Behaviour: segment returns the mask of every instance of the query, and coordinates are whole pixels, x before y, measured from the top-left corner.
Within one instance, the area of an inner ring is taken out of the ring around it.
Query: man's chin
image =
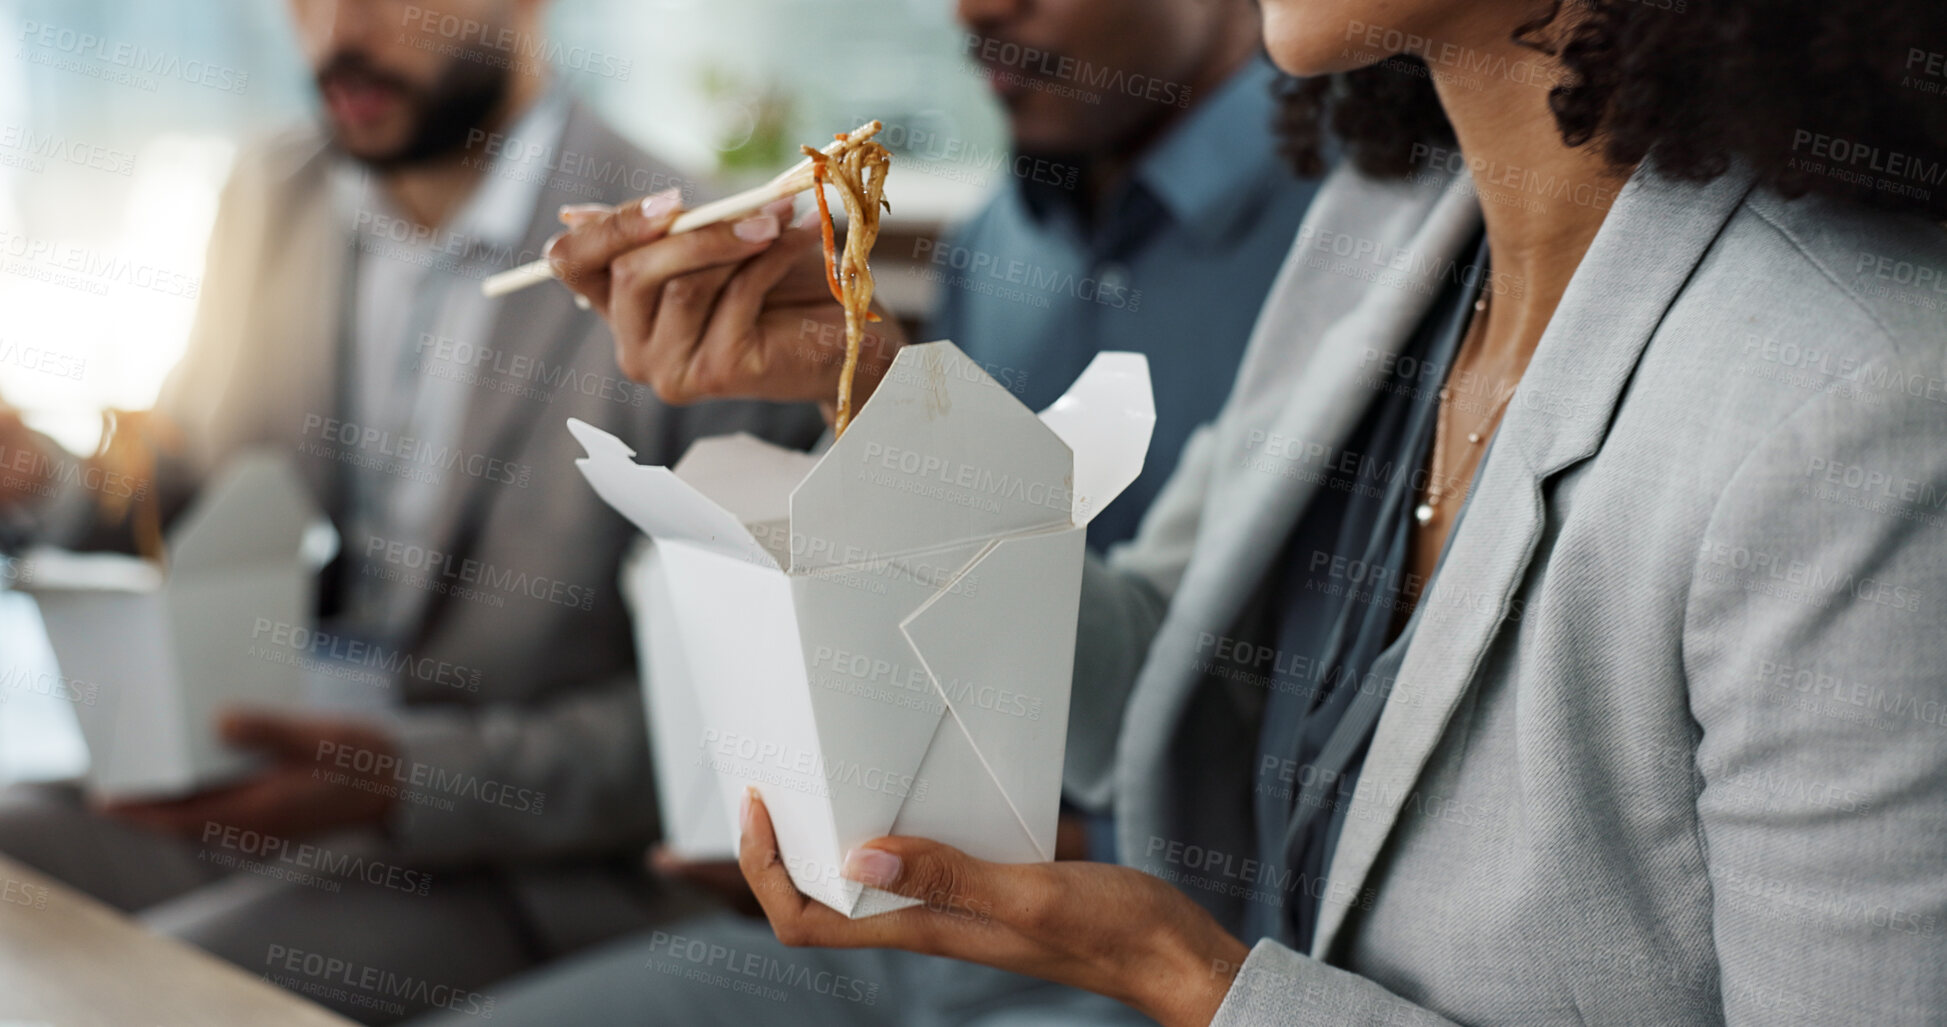
[[[352,160],[376,170],[394,170],[416,163],[411,157],[409,141],[388,136],[378,137],[367,134],[350,133],[334,129],[331,142],[335,149]]]
[[[1048,129],[1044,126],[1016,122],[1010,126],[1011,148],[1015,154],[1069,163],[1080,159],[1080,155],[1091,152],[1092,134],[1081,130]]]
[[[1014,150],[1019,153],[1042,153],[1059,149],[1073,149],[1076,127],[1044,106],[1024,104],[1018,107],[1009,105],[1009,131]]]

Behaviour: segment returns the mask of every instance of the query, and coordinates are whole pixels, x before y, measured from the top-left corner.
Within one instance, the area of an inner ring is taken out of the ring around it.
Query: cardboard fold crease
[[[624,590],[634,607],[666,835],[674,850],[697,859],[735,853],[735,812],[748,785],[764,795],[791,878],[804,893],[854,918],[917,903],[843,879],[838,872],[850,848],[885,834],[922,834],[990,860],[1020,862],[1052,859],[1087,523],[1139,474],[1155,417],[1146,361],[1139,353],[1100,353],[1065,395],[1038,417],[948,341],[906,347],[843,437],[816,458],[741,435],[702,440],[672,468],[639,466],[623,441],[577,420],[568,425],[588,454],[576,462],[598,494],[650,537],[624,570]]]
[[[289,632],[310,627],[314,576],[335,549],[335,539],[287,459],[256,450],[235,456],[170,527],[166,569],[131,556],[39,549],[26,554],[28,589],[36,600],[63,677],[95,686],[96,701],[75,706],[91,761],[85,782],[96,795],[117,800],[180,796],[236,778],[255,766],[254,756],[226,747],[216,735],[216,720],[225,707],[296,708],[304,701],[304,672],[298,652],[263,631],[265,624]]]

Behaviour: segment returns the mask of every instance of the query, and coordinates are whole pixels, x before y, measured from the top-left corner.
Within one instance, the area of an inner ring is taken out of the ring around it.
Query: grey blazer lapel
[[[1339,176],[1322,188],[1265,306],[1227,406],[1216,428],[1216,469],[1203,508],[1195,557],[1173,597],[1130,702],[1119,757],[1120,788],[1132,794],[1163,794],[1179,785],[1161,777],[1171,764],[1166,755],[1184,708],[1202,682],[1197,638],[1230,632],[1315,489],[1304,463],[1280,459],[1252,464],[1254,434],[1338,446],[1374,395],[1357,381],[1360,368],[1401,348],[1438,291],[1438,277],[1423,277],[1417,288],[1398,288],[1411,274],[1381,275],[1391,261],[1440,272],[1479,228],[1479,211],[1468,190],[1411,188]],[[1334,248],[1362,248],[1352,260],[1333,256]]]
[[[576,346],[589,343],[595,315],[577,309],[565,287],[546,283],[502,298],[486,346],[498,352],[524,354],[552,366],[569,362]],[[513,461],[533,430],[564,429],[558,420],[550,421],[549,408],[518,390],[477,389],[469,396],[460,447]],[[466,555],[471,520],[484,516],[494,490],[511,486],[484,476],[457,475],[442,499],[429,533],[430,542],[438,551]],[[589,202],[588,197],[572,190],[572,176],[555,176],[542,194],[523,237],[520,251],[511,256],[509,266],[537,258],[547,240],[562,229],[556,213],[563,204]],[[603,129],[585,108],[572,106],[562,139],[562,149],[629,167],[642,161],[617,137]],[[447,592],[433,592],[422,623],[432,625],[446,604]]]
[[[290,405],[277,407],[272,416],[298,411],[323,416],[347,416],[337,406],[341,377],[340,344],[346,313],[341,302],[353,244],[352,228],[338,216],[323,157],[313,162],[307,187],[288,191],[282,214],[290,242],[266,258],[256,294],[274,298],[262,306],[266,324],[278,326],[266,339],[282,339],[292,367]],[[337,513],[337,476],[343,469],[321,460],[299,460],[296,464],[322,505]],[[301,426],[291,437],[301,439]]]
[[[1224,440],[1242,461],[1252,452],[1250,430],[1264,430],[1266,437],[1336,447],[1349,435],[1372,402],[1374,393],[1360,382],[1362,372],[1397,354],[1424,316],[1443,282],[1431,275],[1413,289],[1368,283],[1352,313],[1327,325],[1314,346],[1297,373],[1278,376],[1281,387],[1270,397],[1277,406],[1231,430]],[[1220,529],[1205,535],[1210,550],[1184,579],[1182,609],[1198,613],[1218,630],[1229,630],[1252,590],[1239,584],[1255,582],[1267,569],[1267,555],[1279,551],[1316,487],[1316,474],[1279,472],[1310,470],[1294,461],[1275,457],[1268,466],[1239,465],[1226,477],[1223,492],[1205,513]],[[1374,245],[1413,254],[1416,262],[1441,267],[1479,228],[1479,216],[1471,198],[1461,191],[1449,191],[1433,206],[1412,238],[1375,240]],[[1291,351],[1304,326],[1296,324],[1293,309],[1309,307],[1317,298],[1298,295],[1268,314],[1259,330],[1267,334],[1265,344]],[[1310,292],[1347,288],[1348,284],[1334,275],[1315,275]]]
[[[1750,186],[1749,175],[1730,174],[1706,186],[1670,183],[1640,170],[1622,190],[1560,304],[1511,402],[1462,524],[1451,540],[1439,575],[1423,602],[1420,623],[1374,737],[1328,874],[1333,896],[1358,895],[1415,782],[1502,623],[1540,538],[1544,515],[1541,488],[1546,478],[1597,453],[1617,404],[1651,335]],[[1325,958],[1344,924],[1348,904],[1328,901],[1322,910],[1312,954]]]
[[[330,457],[306,456],[310,419],[337,416],[338,350],[345,272],[354,239],[335,192],[331,153],[320,136],[304,135],[243,157],[227,191],[209,248],[210,261],[191,346],[158,399],[159,408],[188,423],[192,436],[204,439],[198,458],[205,474],[216,469],[212,464],[244,444],[289,447],[294,466],[322,507],[335,514],[335,486],[343,466]]]

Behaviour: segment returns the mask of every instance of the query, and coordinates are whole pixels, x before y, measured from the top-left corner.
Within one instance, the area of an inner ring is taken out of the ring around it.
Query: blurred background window
[[[0,396],[29,413],[30,422],[77,451],[93,447],[104,407],[146,408],[182,351],[201,292],[202,261],[219,194],[240,145],[313,115],[314,97],[281,0],[0,0]],[[1004,123],[967,63],[947,0],[556,0],[551,13],[549,62],[560,85],[587,100],[634,141],[691,174],[718,176],[735,185],[767,178],[807,143],[875,117],[888,122],[885,140],[899,159],[887,191],[893,208],[879,252],[896,261],[904,240],[933,234],[967,214],[1004,178]],[[77,773],[86,758],[59,689],[38,687],[54,673],[30,599],[0,591],[0,780]],[[880,274],[885,297],[903,317],[916,315],[929,302],[920,277]]]

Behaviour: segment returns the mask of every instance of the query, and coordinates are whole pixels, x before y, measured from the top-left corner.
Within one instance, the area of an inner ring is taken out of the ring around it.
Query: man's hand
[[[50,485],[50,461],[40,455],[41,446],[39,438],[26,426],[17,409],[0,400],[0,510],[15,504],[30,502],[46,494]]]
[[[201,836],[212,823],[284,838],[299,838],[344,828],[372,825],[382,822],[393,800],[341,777],[349,773],[323,754],[370,751],[374,759],[358,761],[360,765],[388,765],[396,747],[387,732],[363,721],[255,712],[229,712],[220,723],[221,736],[230,746],[262,751],[271,764],[243,782],[176,800],[109,804],[102,812],[153,830],[192,837]]]
[[[960,959],[1074,986],[1121,1000],[1168,1027],[1209,1024],[1250,950],[1198,905],[1171,885],[1133,868],[1078,861],[1035,864],[1001,864],[977,860],[939,843],[913,837],[882,837],[851,853],[843,870],[845,877],[922,901],[923,905],[856,921],[802,895],[790,879],[766,808],[753,790],[745,808],[739,863],[780,940],[789,946],[886,947]]]
[[[835,399],[845,351],[844,314],[827,289],[816,221],[786,228],[792,204],[781,200],[747,218],[672,236],[667,231],[680,212],[674,190],[605,213],[595,208],[571,208],[562,215],[572,229],[551,242],[547,252],[559,277],[607,318],[616,340],[618,365],[629,378],[650,386],[667,402],[688,403],[717,397],[830,403]],[[868,398],[905,339],[890,318],[867,325],[854,384],[854,406]]]

